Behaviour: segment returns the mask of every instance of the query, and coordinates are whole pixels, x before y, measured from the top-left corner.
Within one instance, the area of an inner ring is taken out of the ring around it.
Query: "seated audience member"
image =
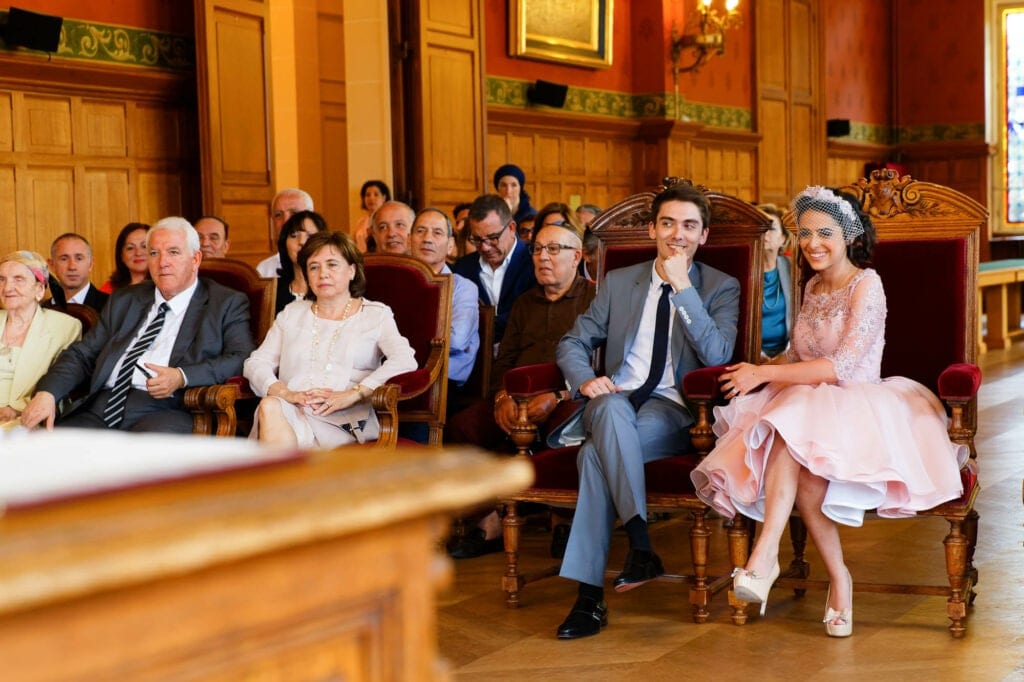
[[[272,237],[278,244],[280,232],[285,222],[295,213],[301,211],[315,211],[313,199],[308,193],[300,189],[290,188],[279,191],[272,201],[271,214]],[[281,254],[278,252],[261,261],[255,268],[263,278],[273,278],[278,277],[278,272],[282,266]]]
[[[352,235],[360,252],[364,254],[372,250],[370,247],[375,244],[372,236],[373,215],[383,204],[391,200],[391,193],[388,185],[381,180],[368,180],[362,186],[360,192],[361,204],[364,214],[355,225],[352,231]]]
[[[85,238],[75,233],[66,233],[56,238],[51,246],[49,263],[50,271],[49,282],[53,305],[63,309],[67,303],[83,304],[100,312],[110,296],[91,285],[90,278],[94,262],[91,246]]]
[[[168,217],[157,222],[146,235],[151,280],[115,293],[101,312],[98,325],[80,341],[68,347],[38,383],[36,392],[22,414],[22,423],[29,428],[45,423],[51,429],[57,416],[57,405],[81,384],[87,387],[86,395],[61,414],[58,426],[178,433],[191,433],[193,420],[183,403],[185,387],[218,384],[240,373],[243,361],[253,349],[246,296],[197,275],[202,257],[197,231],[182,217]]]
[[[476,285],[461,275],[453,274],[445,262],[445,256],[453,239],[453,229],[447,215],[437,208],[425,208],[419,212],[414,220],[410,242],[412,256],[429,266],[436,273],[452,275],[453,291],[448,376],[450,383],[448,397],[451,405],[453,389],[463,385],[471,374],[479,345],[479,324],[478,291]]]
[[[81,337],[81,323],[68,315],[41,307],[49,276],[45,262],[40,255],[29,251],[17,251],[0,258],[0,370],[0,428],[17,423],[38,382],[60,352]]]
[[[412,348],[398,330],[389,306],[361,298],[366,288],[362,257],[352,239],[346,234],[324,231],[311,236],[299,254],[298,264],[310,286],[306,299],[292,304],[278,316],[263,343],[245,362],[244,374],[257,396],[264,396],[258,407],[251,437],[276,445],[326,448],[377,439],[380,427],[369,399],[375,389],[396,375],[418,368]]]
[[[452,271],[465,277],[478,286],[481,301],[496,308],[494,337],[496,342],[501,341],[514,301],[524,292],[533,287],[536,283],[528,246],[517,239],[513,220],[507,202],[497,195],[482,195],[473,202],[467,217],[468,235],[467,241],[475,247],[477,252],[463,257],[456,264]]]
[[[454,265],[454,262],[466,255],[475,251],[475,247],[466,239],[469,236],[467,219],[471,203],[458,203],[453,210],[453,219],[456,242],[455,255],[453,259],[449,259],[450,264]]]
[[[515,164],[506,164],[496,170],[493,177],[493,185],[498,195],[508,204],[513,219],[517,225],[530,216],[535,215],[536,211],[530,204],[530,197],[525,188],[525,172]]]
[[[791,262],[783,253],[790,236],[781,221],[782,212],[775,204],[761,204],[757,207],[772,217],[771,225],[764,231],[763,270],[762,337],[761,355],[763,360],[767,360],[781,353],[787,348],[792,327],[793,317],[792,288],[793,284]]]
[[[516,420],[516,404],[501,388],[505,372],[514,367],[553,361],[558,341],[572,326],[578,316],[586,311],[595,296],[595,285],[576,274],[582,247],[582,231],[568,205],[556,203],[545,206],[537,215],[538,230],[531,246],[533,264],[538,284],[516,300],[492,370],[491,400],[479,402],[454,415],[450,421],[448,442],[468,442],[493,450],[513,450],[507,438]],[[501,523],[496,513],[484,518],[473,532],[451,550],[452,557],[469,558],[501,549]],[[568,398],[567,392],[541,394],[531,399],[528,412],[531,422],[542,426],[559,403]]]
[[[683,375],[697,367],[724,364],[731,359],[736,340],[740,290],[738,280],[694,260],[695,254],[709,236],[709,206],[705,195],[697,187],[676,185],[658,194],[653,201],[649,234],[656,246],[656,259],[608,272],[592,305],[557,345],[557,362],[573,393],[587,398],[581,413],[584,441],[577,456],[579,483],[577,506],[559,575],[578,582],[578,597],[556,634],[561,640],[597,635],[608,620],[603,588],[614,517],[621,519],[630,544],[624,568],[612,584],[617,592],[632,590],[664,573],[662,563],[653,550],[647,528],[645,463],[673,455],[688,443],[688,428],[693,422],[678,389]],[[592,364],[593,352],[604,345],[604,375],[597,375]],[[558,426],[548,440],[557,440],[567,427]]]
[[[520,240],[527,244],[531,242],[536,218],[536,214],[532,214],[525,217],[520,221],[517,222],[517,235]]]
[[[145,241],[149,225],[142,223],[133,222],[125,225],[119,233],[115,243],[115,269],[108,280],[100,287],[100,291],[109,294],[118,289],[149,279],[150,273]]]
[[[374,252],[398,255],[409,255],[409,235],[415,216],[413,209],[401,201],[388,201],[378,208],[373,217],[373,234],[376,246]]]
[[[226,258],[230,245],[228,237],[229,226],[223,219],[217,216],[210,215],[201,217],[196,221],[194,226],[200,237],[201,250],[205,258]]]
[[[602,209],[593,204],[581,204],[576,209],[576,216],[580,223],[586,228],[588,228],[595,218],[600,214]]]
[[[295,213],[284,223],[278,236],[278,248],[281,265],[277,277],[275,315],[279,313],[290,303],[303,300],[308,291],[308,285],[301,270],[298,266],[298,254],[310,236],[327,230],[326,222],[321,215],[313,211],[300,211]]]

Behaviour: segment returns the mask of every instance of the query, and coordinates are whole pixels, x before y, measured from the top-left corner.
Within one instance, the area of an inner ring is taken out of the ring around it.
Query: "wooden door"
[[[270,120],[271,83],[268,67],[268,0],[195,0],[198,99],[203,210],[223,217],[230,225],[231,256],[254,263],[277,248],[270,231],[269,208],[275,189]]]
[[[794,194],[807,185],[825,182],[825,163],[824,88],[822,83],[823,63],[818,0],[761,0],[756,3],[757,83],[757,128],[761,135],[758,175],[759,200],[786,205]]]
[[[392,23],[392,29],[403,33],[394,40],[394,57],[404,65],[391,71],[402,73],[394,82],[398,91],[393,91],[393,106],[397,110],[400,104],[403,120],[394,120],[396,194],[410,201],[414,207],[437,206],[447,210],[460,201],[471,201],[487,184],[485,178],[483,58],[480,2],[473,0],[417,0],[410,3],[400,3],[403,15]],[[392,11],[400,4],[391,2]]]

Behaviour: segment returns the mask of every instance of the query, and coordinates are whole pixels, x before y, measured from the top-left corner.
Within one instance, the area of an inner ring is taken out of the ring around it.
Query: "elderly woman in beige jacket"
[[[40,304],[45,295],[48,272],[45,260],[38,254],[28,251],[17,251],[0,258],[0,337],[0,426],[17,420],[32,394],[39,379],[44,375],[59,353],[81,337],[81,323],[76,319],[63,313],[42,308]]]

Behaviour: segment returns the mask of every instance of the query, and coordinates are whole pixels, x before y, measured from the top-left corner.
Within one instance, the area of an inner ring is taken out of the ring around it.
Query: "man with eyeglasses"
[[[624,568],[612,584],[617,592],[629,591],[665,573],[660,558],[654,553],[647,529],[645,463],[679,453],[689,441],[688,428],[693,422],[678,388],[684,374],[698,367],[725,364],[731,360],[737,332],[740,286],[736,279],[693,260],[695,253],[708,239],[710,206],[702,190],[681,182],[655,196],[648,230],[657,250],[654,260],[608,272],[592,305],[559,343],[555,356],[573,395],[587,399],[578,420],[570,420],[549,436],[548,443],[564,442],[567,430],[584,439],[577,457],[579,488],[576,511],[559,575],[578,582],[578,597],[556,634],[564,640],[596,635],[608,621],[603,584],[614,517],[621,519],[630,544]],[[604,374],[599,376],[592,366],[592,352],[604,346]]]
[[[521,294],[537,284],[527,245],[517,239],[516,226],[507,203],[499,195],[481,195],[471,205],[467,219],[468,241],[475,247],[476,252],[463,257],[456,262],[453,271],[465,277],[478,286],[481,301],[496,308],[494,339],[499,343],[503,337],[513,303]]]
[[[582,230],[570,208],[566,204],[554,203],[546,206],[537,214],[535,235],[530,247],[537,284],[517,298],[510,313],[507,326],[492,368],[490,392],[494,400],[479,402],[453,416],[449,423],[447,442],[468,442],[493,450],[514,450],[507,437],[516,421],[516,403],[501,389],[504,373],[516,366],[552,362],[559,339],[570,329],[578,316],[587,310],[595,295],[595,284],[578,275],[577,269],[582,253]],[[454,558],[469,558],[501,549],[502,528],[500,518],[494,512],[484,518],[472,532],[449,551]],[[557,406],[569,397],[566,391],[544,393],[534,397],[529,402],[528,416],[541,430]]]

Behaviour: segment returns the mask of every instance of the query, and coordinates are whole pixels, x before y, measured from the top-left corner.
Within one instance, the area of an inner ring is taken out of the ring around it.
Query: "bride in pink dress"
[[[731,365],[722,378],[722,389],[732,402],[715,410],[717,446],[691,474],[699,498],[730,518],[738,512],[764,523],[746,566],[733,572],[736,598],[760,603],[763,616],[769,590],[779,573],[779,542],[795,505],[826,566],[831,583],[824,616],[828,635],[844,637],[852,634],[852,579],[846,567],[836,523],[860,527],[865,510],[875,509],[881,517],[905,517],[961,495],[959,467],[968,457],[967,447],[953,444],[947,436],[947,416],[940,402],[927,388],[905,377],[880,378],[886,315],[885,295],[878,273],[866,267],[876,240],[873,226],[852,195],[818,186],[805,188],[793,201],[800,250],[815,273],[806,284],[802,309],[794,326],[791,349],[767,365]]]

